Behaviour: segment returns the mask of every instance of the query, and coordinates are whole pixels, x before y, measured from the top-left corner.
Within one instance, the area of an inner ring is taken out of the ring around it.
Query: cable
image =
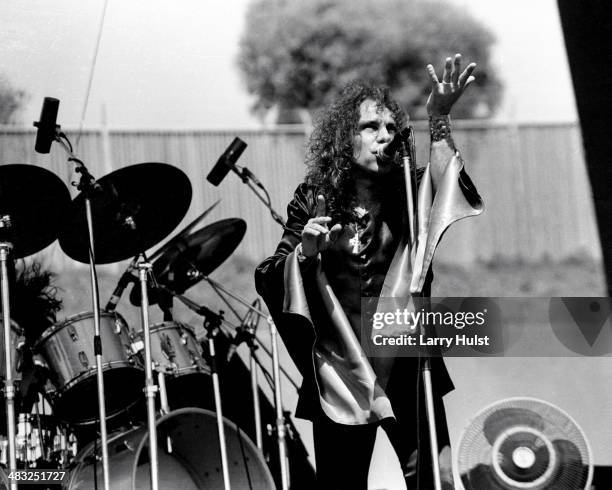
[[[105,18],[108,2],[108,0],[105,0],[99,26],[97,38],[91,67],[88,82],[83,108],[82,112],[75,146],[78,148],[82,132],[85,117],[87,110],[95,69],[102,35]]]

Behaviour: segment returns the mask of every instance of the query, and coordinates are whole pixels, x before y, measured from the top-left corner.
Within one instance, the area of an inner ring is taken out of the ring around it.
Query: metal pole
[[[224,490],[231,490],[227,457],[227,450],[224,427],[222,411],[221,397],[218,372],[217,371],[216,355],[214,341],[214,336],[211,330],[208,333],[208,343],[211,362],[211,367],[213,383],[215,406],[219,441],[224,484]]]
[[[435,490],[442,490],[438,455],[439,455],[435,417],[432,382],[431,378],[430,359],[426,358],[422,369],[426,402],[426,409],[428,422],[433,473]]]
[[[253,404],[255,428],[256,442],[257,447],[261,450],[263,449],[262,432],[261,419],[260,404],[258,382],[258,367],[253,352],[251,352],[250,359],[251,386],[253,397]]]
[[[226,294],[240,303],[259,316],[265,318],[268,323],[274,323],[270,315],[259,308],[255,307],[248,302],[228,290],[223,286],[208,276],[201,274],[202,279],[206,280],[215,291],[219,294],[218,290]],[[284,368],[280,367],[281,371],[295,388],[299,390],[299,384],[293,380],[293,379]],[[266,345],[263,344],[261,340],[254,336],[254,339],[259,345],[265,351],[267,355],[272,356],[271,352]],[[223,323],[236,330],[236,326],[223,319]]]
[[[110,490],[109,464],[108,449],[107,445],[108,441],[106,422],[105,395],[103,374],[102,367],[102,346],[100,334],[100,310],[95,268],[95,250],[94,245],[93,222],[90,197],[86,193],[85,198],[85,207],[89,238],[89,261],[92,301],[94,317],[94,351],[96,358],[96,371],[98,398],[99,414],[99,421],[101,442],[104,488],[106,490]]]
[[[159,388],[160,398],[160,405],[161,407],[160,411],[162,415],[166,415],[170,412],[170,408],[168,402],[167,392],[165,380],[165,373],[162,371],[158,371],[157,375]],[[168,454],[172,454],[173,451],[172,446],[172,442],[170,436],[167,436],[166,441],[166,449]]]
[[[170,406],[169,408],[164,372],[158,371],[158,381],[160,396],[160,404],[161,408],[160,410],[162,415],[167,415],[170,411]]]
[[[279,454],[279,461],[280,465],[282,490],[288,490],[289,486],[289,479],[287,454],[285,436],[285,422],[281,394],[279,361],[277,339],[277,330],[274,323],[270,322],[271,343],[272,351],[274,389],[276,416],[276,429]]]
[[[147,283],[148,275],[152,268],[151,264],[147,262],[142,262],[138,264],[141,292],[141,318],[144,342],[145,358],[145,373],[146,377],[144,390],[147,403],[147,414],[149,438],[149,446],[150,468],[151,490],[158,490],[158,454],[156,424],[155,400],[157,389],[153,377],[148,310],[149,305],[148,298],[148,290]]]
[[[9,471],[16,471],[16,452],[15,441],[16,433],[14,403],[15,389],[13,380],[11,352],[11,326],[10,307],[9,282],[7,264],[9,252],[13,246],[7,242],[0,242],[0,272],[2,303],[2,313],[4,336],[5,374],[5,401],[7,421],[8,453],[9,451]],[[11,490],[17,490],[17,484],[15,480],[11,480],[10,485]]]
[[[426,412],[428,424],[434,484],[435,490],[441,490],[441,481],[439,463],[439,454],[437,436],[437,432],[434,408],[430,358],[428,357],[422,362],[422,372],[424,385],[426,406]],[[414,151],[414,144],[412,126],[407,128],[407,139],[402,146],[402,159],[404,167],[405,183],[406,187],[410,237],[411,253],[418,247],[418,233],[415,216],[417,214],[415,202],[415,197],[412,191],[412,181],[411,166],[416,166]]]

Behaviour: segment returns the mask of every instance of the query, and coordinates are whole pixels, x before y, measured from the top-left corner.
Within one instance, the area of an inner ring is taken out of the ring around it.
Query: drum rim
[[[193,328],[189,325],[182,322],[172,321],[168,321],[155,324],[150,327],[150,333],[152,334],[156,332],[161,331],[168,329],[172,329],[177,327],[181,327],[185,330],[197,341],[197,337],[196,336]],[[140,330],[135,332],[135,336],[141,340],[144,331]]]
[[[42,343],[46,342],[53,335],[68,325],[85,318],[93,318],[94,314],[91,310],[89,311],[85,311],[69,316],[62,320],[55,323],[43,331],[39,339],[34,344],[33,351],[37,353]],[[101,309],[99,318],[112,316],[116,318],[119,317],[128,330],[129,334],[129,327],[123,316],[116,311],[110,312]]]
[[[81,420],[71,420],[63,418],[58,415],[58,418],[64,423],[74,428],[83,429],[88,429],[95,425],[97,426],[99,422],[98,416],[92,418]],[[106,420],[108,425],[108,422],[112,422],[123,414],[127,411],[133,409],[137,404],[141,402],[140,397],[128,405],[120,410],[115,411],[111,412],[107,412]],[[126,432],[125,430],[122,434]]]
[[[244,437],[243,440],[249,446],[258,461],[267,472],[270,481],[274,484],[274,479],[269,467],[262,453],[251,438],[231,420],[224,416],[222,418],[224,427],[228,426],[235,432]],[[184,407],[167,413],[156,419],[156,430],[167,420],[175,416],[182,415],[186,413],[197,413],[211,416],[215,421],[217,418],[217,413],[210,410],[194,407]],[[138,461],[146,443],[149,441],[148,425],[144,425],[145,430],[144,434],[135,450],[132,468],[132,488],[135,489],[136,475],[138,468]]]
[[[136,431],[144,431],[137,445],[133,451],[133,459],[131,479],[134,486],[138,460],[144,448],[144,444],[148,442],[148,427],[145,422],[142,425],[110,435],[108,442],[109,445],[118,439],[124,438],[126,434]],[[244,436],[243,440],[249,445],[257,460],[265,470],[270,481],[274,486],[274,478],[270,469],[263,455],[249,435],[242,430],[232,421],[224,416],[223,419],[224,425],[229,427],[236,432]],[[69,478],[69,483],[67,488],[70,488],[74,481],[85,467],[88,459],[91,455],[96,444],[97,440],[89,443],[80,450],[73,462],[74,466]],[[184,407],[170,412],[160,417],[156,418],[156,429],[162,423],[175,416],[187,413],[197,413],[209,416],[216,420],[216,413],[210,410],[194,407]]]
[[[52,397],[61,397],[65,392],[87,379],[95,375],[97,371],[97,366],[93,366],[86,371],[81,372],[80,374],[69,381],[61,388],[54,390],[55,395]],[[102,374],[110,370],[113,365],[120,364],[114,368],[129,367],[133,368],[137,371],[143,372],[144,368],[133,363],[126,361],[108,361],[102,364]]]

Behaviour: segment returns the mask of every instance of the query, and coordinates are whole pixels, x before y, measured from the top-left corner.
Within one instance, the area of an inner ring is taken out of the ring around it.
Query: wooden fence
[[[458,121],[455,125],[454,137],[465,159],[467,169],[485,201],[485,214],[459,222],[446,235],[438,253],[438,261],[453,264],[468,264],[473,262],[561,260],[579,256],[599,260],[601,254],[590,189],[586,171],[579,128],[574,124],[515,125]],[[248,223],[247,236],[236,253],[252,261],[260,260],[273,251],[281,234],[280,228],[269,216],[265,208],[235,175],[229,175],[217,189],[204,179],[214,163],[235,135],[241,137],[249,146],[238,163],[249,167],[268,188],[276,209],[283,215],[295,188],[304,176],[303,158],[306,136],[300,128],[253,131],[147,130],[123,130],[98,128],[85,130],[79,139],[76,154],[83,159],[94,176],[99,177],[124,166],[147,161],[168,162],[180,168],[190,177],[193,188],[193,198],[190,210],[181,226],[192,220],[219,197],[223,200],[206,222],[229,217],[241,217]],[[0,164],[29,163],[43,166],[53,171],[68,184],[75,179],[72,164],[68,164],[62,150],[54,145],[50,155],[40,155],[34,152],[34,128],[0,127]],[[416,126],[417,155],[420,162],[427,161],[427,128],[419,122]],[[55,243],[44,252],[56,269],[74,266],[65,256]],[[78,138],[67,131],[74,144]],[[160,200],[172,198],[160,194]]]

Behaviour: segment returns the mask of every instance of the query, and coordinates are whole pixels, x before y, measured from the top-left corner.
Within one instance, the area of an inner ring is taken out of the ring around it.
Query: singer
[[[413,265],[397,260],[407,245],[407,202],[404,172],[390,144],[406,125],[407,117],[386,89],[358,81],[345,86],[338,99],[317,118],[307,152],[308,173],[288,206],[287,226],[275,253],[258,266],[255,277],[257,289],[266,302],[290,354],[304,377],[296,416],[312,420],[318,481],[321,488],[365,489],[377,428],[384,428],[401,462],[408,488],[433,488],[422,384],[419,380],[419,361],[414,358],[366,358],[361,350],[361,297],[379,297],[399,290],[410,296],[409,280]],[[419,192],[426,186],[434,200],[430,222],[429,235],[439,237],[452,220],[479,213],[483,203],[465,171],[451,135],[450,109],[473,79],[474,63],[461,72],[461,55],[446,59],[442,82],[431,65],[426,66],[432,84],[427,106],[430,119],[430,162],[427,168],[416,167]],[[453,488],[450,449],[442,397],[454,388],[441,359],[432,359],[432,369],[442,477],[446,488]],[[433,275],[430,260],[416,277],[422,293],[429,297]],[[448,220],[450,210],[455,218]]]

